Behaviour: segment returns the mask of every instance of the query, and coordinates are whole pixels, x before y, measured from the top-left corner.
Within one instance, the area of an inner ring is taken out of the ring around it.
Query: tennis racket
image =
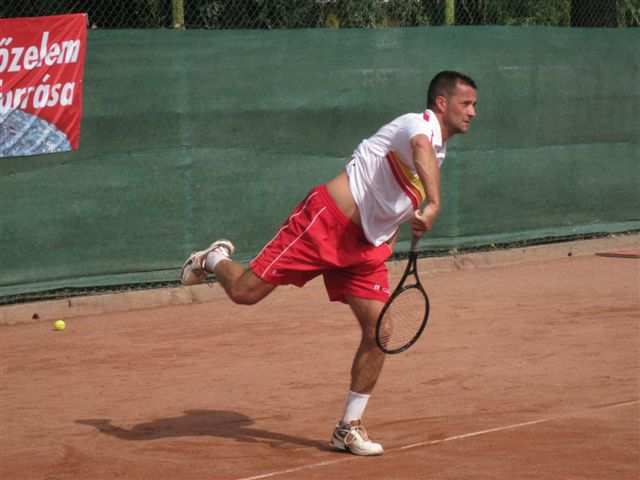
[[[417,255],[416,248],[418,241],[418,237],[413,237],[409,254],[409,259],[401,280],[384,306],[377,321],[376,330],[376,341],[380,349],[387,354],[395,354],[403,352],[413,345],[418,339],[426,327],[429,315],[430,305],[428,296],[420,281],[417,269]]]

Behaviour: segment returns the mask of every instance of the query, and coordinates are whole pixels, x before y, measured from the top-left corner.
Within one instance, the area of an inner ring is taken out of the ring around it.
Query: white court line
[[[589,411],[610,409],[640,403],[640,400],[634,400],[598,408],[594,408],[580,412],[552,417],[526,422],[488,429],[470,433],[457,435],[436,440],[421,442],[396,448],[395,450],[401,451],[424,446],[434,445],[451,441],[463,439],[482,435],[490,433],[505,431],[543,423],[547,423],[552,421],[570,418],[583,414]]]
[[[575,412],[568,414],[549,417],[531,421],[514,424],[462,434],[435,440],[421,442],[386,450],[385,453],[397,452],[427,446],[484,435],[492,433],[516,429],[538,424],[546,423],[578,416],[597,410],[605,410],[627,406],[640,403],[640,400],[633,400],[604,406],[598,406]],[[245,477],[236,480],[260,480],[310,469],[322,467],[355,460],[362,458],[354,455],[350,455],[347,457],[334,460],[320,462],[249,477]]]

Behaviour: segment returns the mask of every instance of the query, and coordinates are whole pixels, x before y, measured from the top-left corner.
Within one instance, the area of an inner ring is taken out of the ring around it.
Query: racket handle
[[[420,238],[416,236],[412,236],[411,244],[410,248],[410,252],[416,252],[416,248],[420,239]]]

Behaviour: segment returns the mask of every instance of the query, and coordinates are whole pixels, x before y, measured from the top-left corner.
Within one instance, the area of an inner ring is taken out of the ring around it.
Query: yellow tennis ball
[[[65,329],[66,328],[66,324],[64,320],[58,320],[54,322],[54,329],[60,331]]]

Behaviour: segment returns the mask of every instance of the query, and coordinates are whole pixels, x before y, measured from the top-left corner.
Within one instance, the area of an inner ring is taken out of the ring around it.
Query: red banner
[[[86,14],[71,14],[46,17],[0,19],[0,157],[38,154],[65,151],[78,148],[82,113],[82,95],[84,63],[86,48]]]

